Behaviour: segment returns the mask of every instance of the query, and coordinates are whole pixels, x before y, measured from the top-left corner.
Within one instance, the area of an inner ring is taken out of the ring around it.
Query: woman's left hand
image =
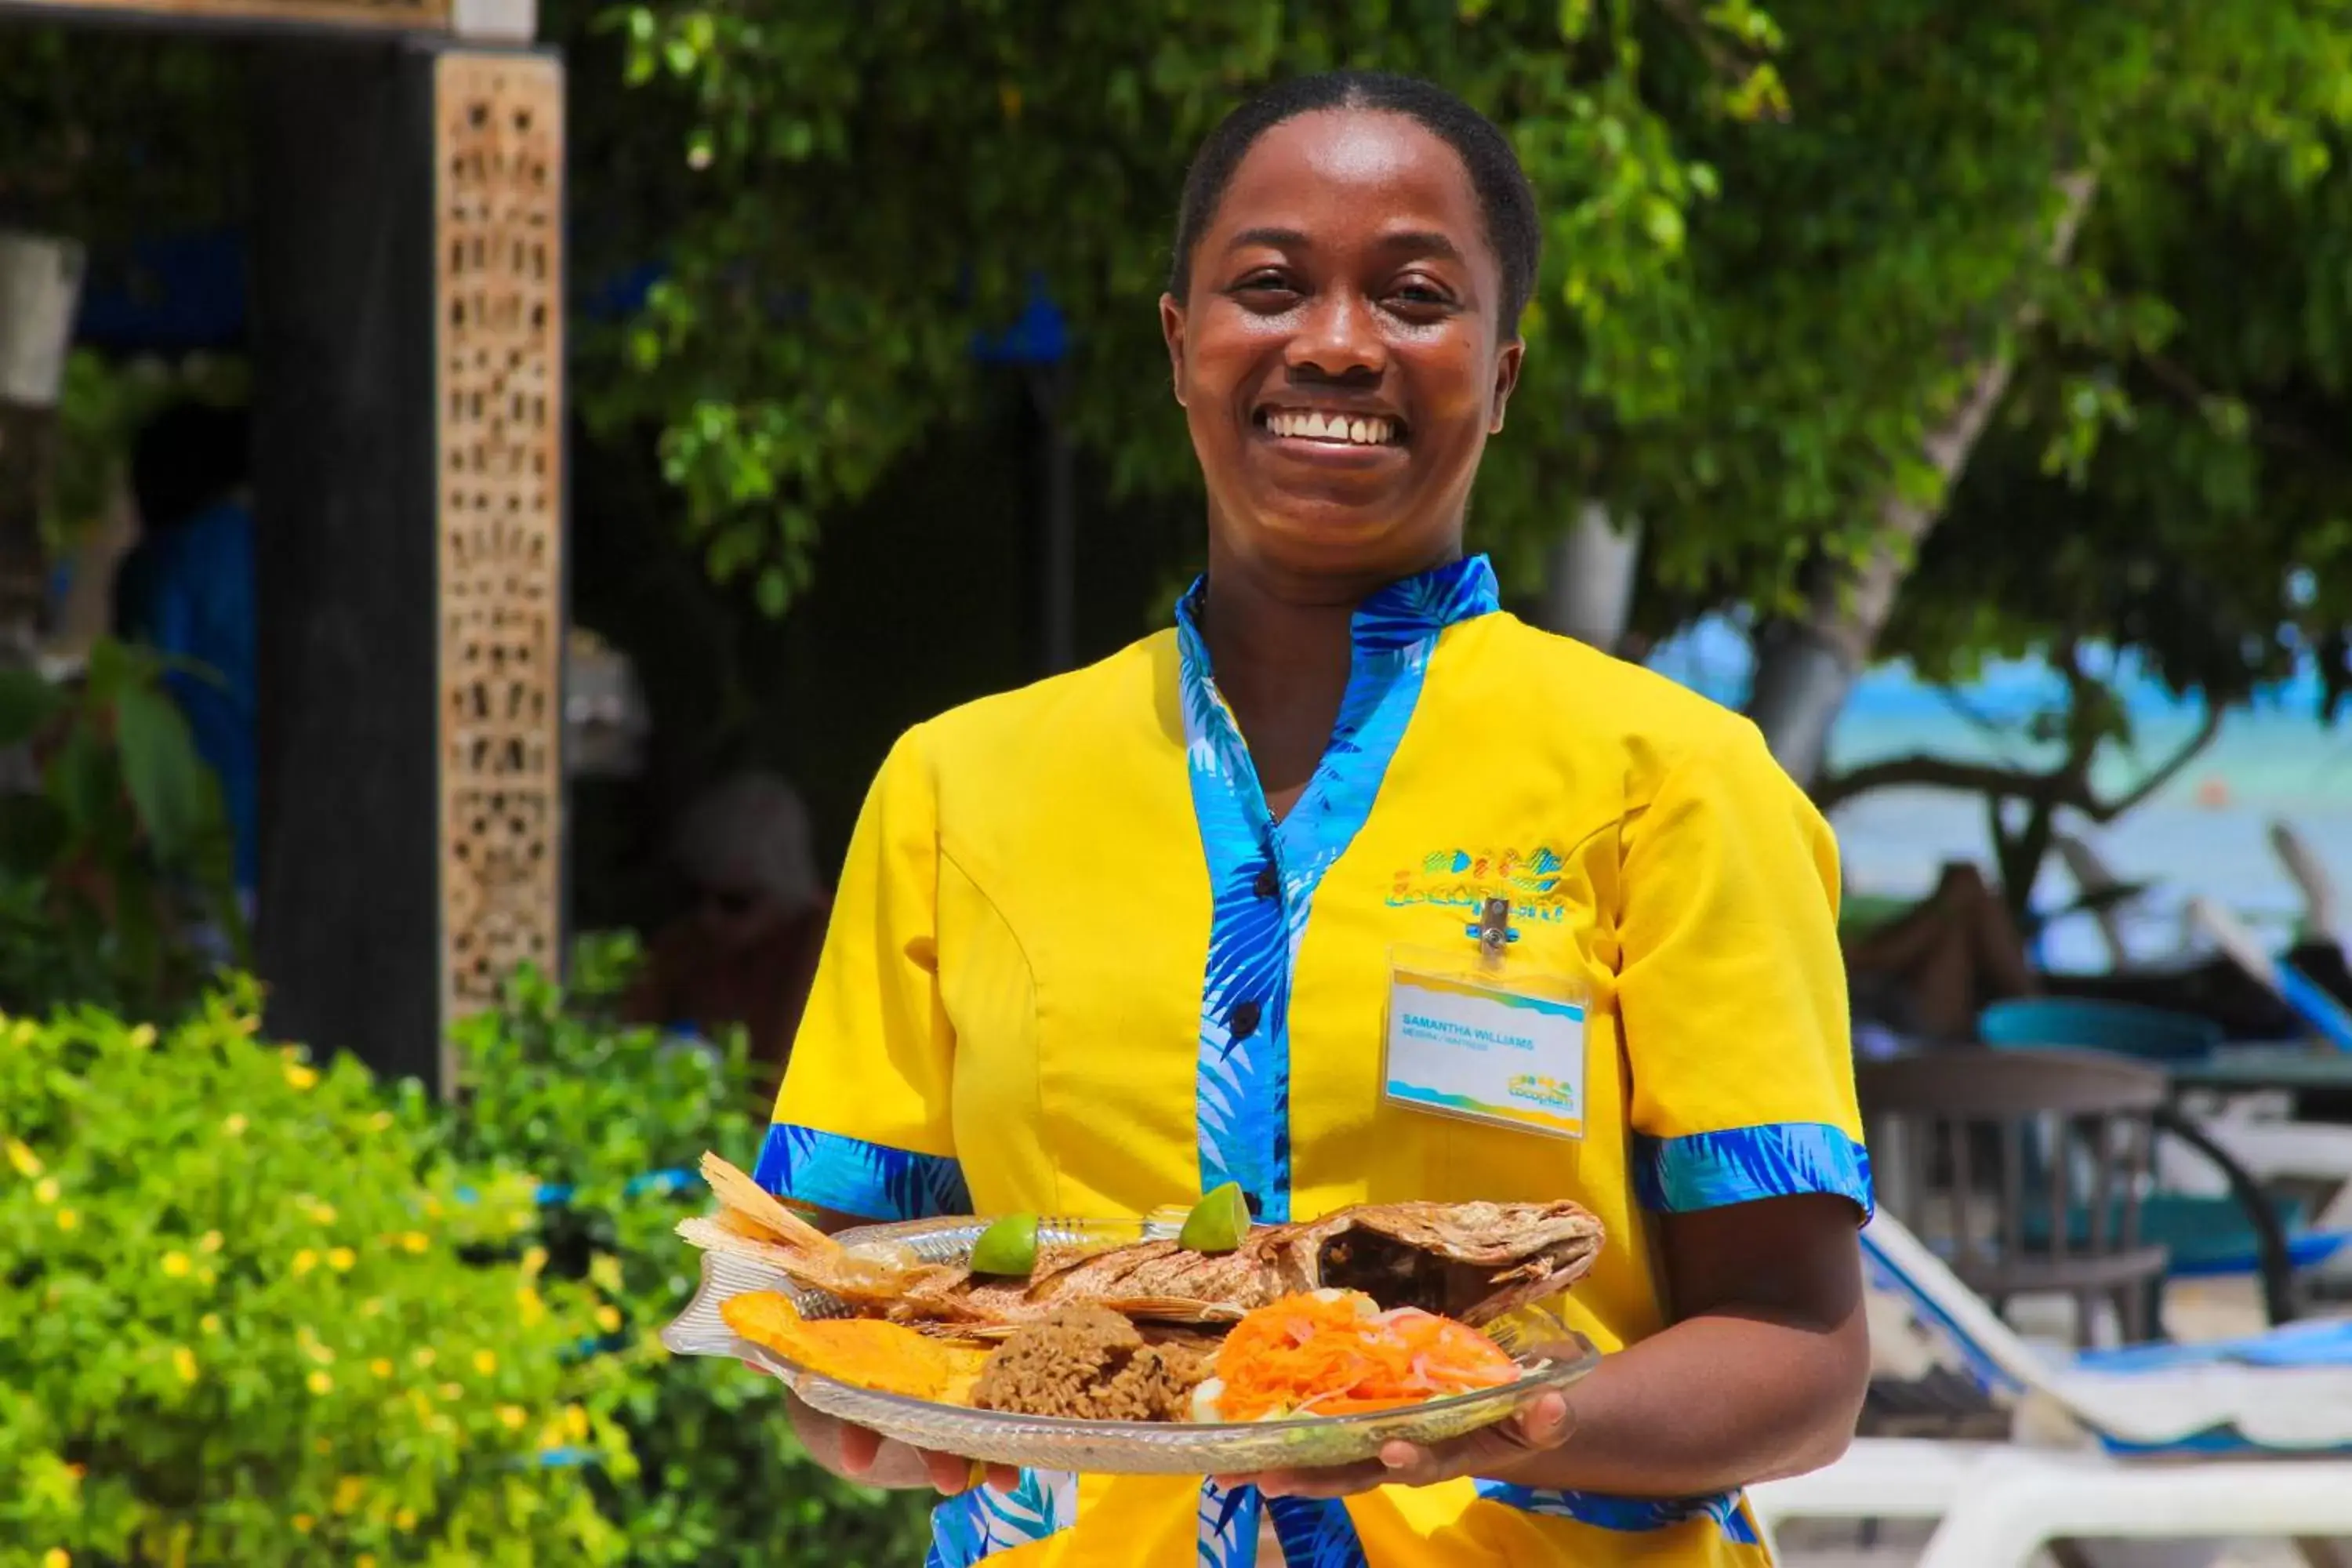
[[[1566,1397],[1556,1391],[1547,1391],[1507,1420],[1455,1439],[1430,1446],[1392,1440],[1372,1459],[1339,1467],[1284,1470],[1216,1478],[1223,1486],[1253,1485],[1268,1497],[1341,1498],[1391,1485],[1425,1486],[1463,1477],[1504,1478],[1528,1457],[1559,1447],[1574,1431],[1574,1418]]]

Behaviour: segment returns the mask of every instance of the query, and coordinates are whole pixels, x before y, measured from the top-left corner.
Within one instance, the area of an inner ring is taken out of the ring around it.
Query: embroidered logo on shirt
[[[1425,904],[1476,911],[1489,897],[1509,897],[1515,919],[1557,921],[1565,918],[1567,899],[1560,874],[1566,863],[1558,850],[1541,845],[1533,851],[1448,849],[1430,852],[1415,866],[1397,869],[1386,902],[1397,908]]]

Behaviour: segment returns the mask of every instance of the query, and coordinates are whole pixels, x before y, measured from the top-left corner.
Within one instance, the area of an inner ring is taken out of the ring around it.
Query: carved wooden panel
[[[561,938],[562,572],[562,70],[551,57],[448,52],[436,61],[441,795],[444,1020],[494,1002],[499,981],[520,962],[555,968]]]

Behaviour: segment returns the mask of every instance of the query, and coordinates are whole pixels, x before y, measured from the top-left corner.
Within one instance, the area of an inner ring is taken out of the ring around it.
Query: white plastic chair
[[[1839,1462],[1813,1474],[1754,1486],[1748,1500],[1769,1541],[1777,1523],[1792,1518],[1940,1520],[1920,1568],[2021,1568],[2048,1542],[2084,1538],[2197,1539],[2262,1535],[2304,1540],[2352,1536],[2352,1321],[2298,1323],[2246,1340],[2200,1345],[2155,1345],[2057,1359],[2025,1343],[1909,1231],[1883,1211],[1862,1233],[1874,1289],[1901,1300],[1913,1321],[1949,1347],[1985,1392],[2013,1405],[2016,1441],[1968,1443],[1911,1438],[1859,1438]]]

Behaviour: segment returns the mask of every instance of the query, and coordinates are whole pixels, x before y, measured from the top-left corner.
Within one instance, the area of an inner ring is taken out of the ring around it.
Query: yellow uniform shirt
[[[1332,742],[1302,798],[1276,824],[1213,680],[1189,597],[1177,626],[1091,668],[958,710],[910,731],[886,761],[856,831],[820,969],[757,1171],[780,1195],[877,1220],[959,1212],[1133,1215],[1236,1179],[1264,1219],[1307,1218],[1355,1201],[1576,1198],[1604,1221],[1608,1245],[1563,1311],[1606,1352],[1664,1327],[1645,1215],[1818,1191],[1870,1203],[1850,1069],[1832,835],[1744,721],[1664,679],[1501,614],[1487,563],[1475,557],[1383,589],[1355,616],[1352,674]],[[1465,1481],[1337,1501],[1260,1497],[1188,1480],[1034,1475],[940,1505],[932,1564],[1248,1564],[1268,1509],[1292,1568],[1633,1563],[1756,1564],[1767,1560],[1739,1498],[1630,1499]],[[1490,896],[1512,900],[1515,962],[1586,978],[1587,1136],[1576,1142],[1429,1114],[1383,1098],[1381,1058],[1392,948],[1459,943]]]

